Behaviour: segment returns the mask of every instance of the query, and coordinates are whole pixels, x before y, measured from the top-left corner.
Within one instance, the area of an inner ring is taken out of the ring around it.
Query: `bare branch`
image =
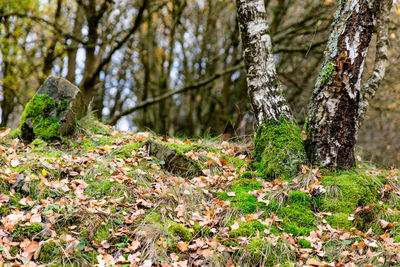
[[[110,119],[111,120],[107,123],[112,125],[116,123],[122,117],[132,113],[135,111],[157,103],[169,98],[174,95],[183,93],[192,90],[202,87],[225,75],[236,71],[245,67],[242,64],[240,65],[234,66],[223,71],[214,73],[214,75],[197,83],[188,85],[183,87],[179,89],[170,91],[160,96],[153,98],[148,99],[138,104],[133,107],[126,110]]]
[[[116,51],[118,51],[129,39],[136,31],[139,27],[140,26],[144,11],[146,8],[148,1],[144,0],[139,10],[135,20],[134,24],[127,34],[119,41],[117,41],[115,46],[114,47],[109,53],[100,63],[89,79],[85,81],[84,86],[85,87],[88,85],[93,84],[97,77],[104,67],[107,64],[111,61],[112,57]]]
[[[26,14],[22,13],[8,13],[10,14],[6,14],[2,15],[3,18],[12,17],[27,18],[38,23],[42,23],[48,26],[52,27],[53,31],[57,33],[82,44],[86,46],[87,42],[82,40],[71,34],[62,30],[61,26],[56,23],[50,21],[40,17],[33,15]]]

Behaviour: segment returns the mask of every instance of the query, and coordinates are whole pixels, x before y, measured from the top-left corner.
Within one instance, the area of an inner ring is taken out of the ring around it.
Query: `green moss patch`
[[[267,120],[260,126],[258,128],[255,139],[255,145],[253,153],[255,161],[254,166],[259,174],[265,179],[272,180],[276,178],[283,179],[287,179],[292,177],[297,174],[300,165],[306,161],[305,150],[299,127],[293,124],[287,119],[284,118],[279,121],[273,120]]]
[[[126,145],[125,145],[118,149],[111,152],[110,154],[121,157],[121,158],[126,159],[132,157],[132,151],[136,151],[144,144],[142,143],[131,143]]]
[[[329,174],[321,178],[322,185],[328,190],[324,197],[322,195],[320,210],[333,213],[333,216],[327,217],[327,221],[334,227],[339,227],[347,229],[354,227],[354,223],[349,221],[348,217],[355,211],[357,207],[361,207],[377,203],[380,197],[380,190],[383,184],[383,177],[365,174],[364,172],[352,170]],[[359,227],[363,228],[365,223],[357,223]]]
[[[311,230],[316,229],[316,219],[312,210],[311,201],[311,197],[304,193],[299,191],[295,191],[291,193],[285,207],[284,205],[277,213],[279,217],[283,220],[282,225],[283,229],[287,232],[291,233],[295,236],[308,236]]]
[[[231,203],[231,207],[239,211],[244,214],[254,213],[259,210],[266,209],[266,204],[258,202],[257,198],[251,194],[247,192],[260,189],[263,187],[261,181],[250,179],[240,179],[235,181],[230,191],[235,192],[235,196],[230,196],[226,193],[217,193],[221,198],[225,200],[229,200]]]
[[[243,222],[239,223],[239,228],[231,231],[229,232],[229,236],[232,238],[255,236],[256,236],[258,232],[259,234],[263,235],[263,231],[268,228],[267,227],[258,221],[251,221],[247,222]]]
[[[170,225],[168,229],[168,231],[172,236],[176,236],[181,238],[181,239],[185,241],[189,241],[193,238],[192,234],[187,227],[184,226],[178,223],[171,221],[170,220]]]

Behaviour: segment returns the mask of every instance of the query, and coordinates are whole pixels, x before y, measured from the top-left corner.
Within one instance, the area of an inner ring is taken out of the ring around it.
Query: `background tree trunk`
[[[341,0],[339,4],[325,54],[324,63],[319,75],[309,108],[309,118],[306,126],[307,132],[306,150],[311,161],[325,167],[338,167],[346,169],[353,167],[355,162],[354,151],[358,121],[358,112],[360,104],[361,80],[364,68],[365,59],[373,32],[377,13],[381,5],[381,0],[370,1],[364,0]]]

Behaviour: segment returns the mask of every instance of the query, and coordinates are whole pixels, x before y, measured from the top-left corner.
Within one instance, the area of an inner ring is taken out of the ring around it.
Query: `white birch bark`
[[[275,66],[274,57],[272,50],[271,39],[268,33],[268,27],[266,17],[266,12],[263,0],[236,0],[239,26],[241,36],[244,58],[247,70],[247,80],[248,90],[253,110],[257,121],[257,126],[261,125],[263,121],[267,119],[280,120],[281,116],[284,116],[293,122],[293,118],[292,113],[286,100],[283,95],[282,88],[277,75]]]

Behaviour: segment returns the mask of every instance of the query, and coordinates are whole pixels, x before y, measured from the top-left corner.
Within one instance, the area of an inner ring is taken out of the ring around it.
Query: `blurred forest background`
[[[191,137],[220,136],[229,138],[254,134],[253,119],[248,99],[234,0],[0,0],[0,89],[1,125],[16,128],[19,123],[19,118],[24,106],[48,75],[52,74],[64,77],[79,86],[85,95],[94,97],[92,108],[99,119],[123,130],[150,130],[159,134]],[[264,0],[269,16],[270,31],[279,75],[294,113],[300,125],[304,123],[308,105],[321,64],[337,2],[333,0]],[[400,165],[400,54],[400,8],[396,5],[391,16],[390,35],[389,67],[383,83],[370,107],[359,136],[358,150],[364,158],[385,165]],[[375,52],[370,49],[366,69],[371,70]]]

